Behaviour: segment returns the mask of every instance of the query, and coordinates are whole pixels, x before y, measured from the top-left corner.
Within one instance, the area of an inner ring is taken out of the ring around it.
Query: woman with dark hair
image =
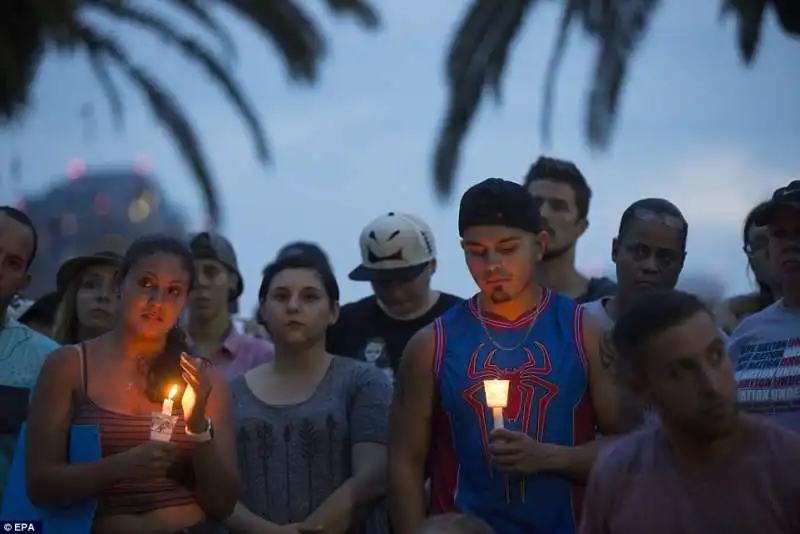
[[[28,496],[34,505],[42,507],[66,507],[95,498],[98,502],[92,532],[96,534],[155,534],[179,532],[206,519],[221,520],[229,515],[238,497],[239,483],[231,408],[227,386],[211,369],[187,355],[184,337],[176,324],[194,282],[193,258],[185,244],[165,236],[146,236],[131,244],[119,268],[114,284],[120,300],[119,317],[114,328],[102,336],[56,350],[44,365],[34,391],[29,417],[26,457]],[[66,458],[68,435],[73,424],[98,426],[103,458],[91,463],[70,465]],[[179,388],[173,413],[177,418],[170,442],[150,441],[152,413],[161,411],[163,400],[173,385]]]
[[[388,435],[388,416],[392,387],[387,375],[370,364],[326,352],[326,330],[337,320],[339,309],[339,288],[329,267],[303,255],[281,258],[265,269],[259,296],[262,315],[272,334],[276,359],[251,370],[230,383],[236,409],[238,454],[245,489],[242,499],[227,522],[232,531],[250,534],[291,534],[317,532],[327,534],[363,533],[380,534],[388,531],[386,510],[382,503],[386,489],[386,446]]]
[[[745,219],[742,232],[743,248],[748,260],[748,268],[752,273],[758,288],[758,292],[730,297],[722,301],[715,307],[714,312],[718,325],[730,335],[743,319],[766,308],[780,298],[780,289],[772,275],[767,254],[768,236],[766,227],[754,225],[754,213],[767,203],[761,203],[752,209]]]
[[[101,251],[92,255],[75,257],[63,263],[59,269],[56,277],[58,292],[62,295],[53,327],[53,338],[62,345],[74,344],[100,335],[111,329],[116,323],[119,300],[115,288],[115,275],[122,259],[120,255],[112,251]]]

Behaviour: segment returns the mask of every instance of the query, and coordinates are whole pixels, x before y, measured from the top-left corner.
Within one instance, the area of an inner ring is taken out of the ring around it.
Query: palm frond
[[[377,29],[380,25],[380,19],[377,10],[368,2],[364,0],[324,0],[330,9],[336,13],[349,14],[353,15],[364,27],[371,29]]]
[[[87,57],[90,67],[98,81],[109,105],[110,113],[116,130],[121,130],[124,123],[124,109],[121,94],[108,70],[105,59],[98,55],[89,54]]]
[[[756,52],[760,38],[763,21],[763,17],[767,6],[767,0],[723,0],[721,12],[724,14],[735,12],[738,20],[738,41],[739,49],[743,62],[747,65],[751,64]]]
[[[551,122],[555,107],[555,89],[557,81],[557,75],[559,71],[566,51],[567,41],[573,20],[585,5],[587,0],[566,0],[554,46],[547,64],[541,113],[540,132],[544,146],[550,144],[552,129]]]
[[[152,13],[110,0],[87,0],[89,5],[121,21],[138,25],[176,46],[191,60],[203,67],[211,79],[221,87],[243,119],[254,143],[257,155],[262,162],[266,162],[269,156],[265,134],[255,111],[228,71],[203,44],[179,32],[165,20]]]
[[[587,124],[587,138],[590,146],[601,149],[607,148],[615,123],[621,92],[625,82],[629,62],[635,53],[642,36],[646,33],[648,25],[661,0],[595,0],[598,5],[594,7],[599,14],[599,24],[596,36],[600,43],[594,78],[589,97]]]
[[[445,62],[446,80],[452,86],[462,81],[466,76],[475,60],[473,58],[484,37],[491,27],[502,6],[502,2],[494,1],[478,1],[473,3],[456,32]]]
[[[449,104],[437,144],[434,166],[435,190],[440,199],[446,199],[452,191],[457,161],[464,137],[478,108],[484,89],[488,86],[500,98],[500,80],[507,63],[509,49],[519,31],[526,12],[533,4],[533,0],[475,0],[458,32],[450,50],[446,67],[450,95]]]
[[[237,53],[235,44],[231,35],[224,26],[217,21],[214,17],[209,14],[209,9],[198,0],[168,0],[172,3],[180,10],[185,12],[197,21],[204,27],[217,37],[223,46],[224,54],[236,59]]]
[[[0,124],[18,119],[29,104],[30,88],[41,60],[44,50],[42,25],[35,5],[28,0],[6,0],[0,4]]]
[[[771,0],[776,11],[780,23],[786,33],[795,37],[800,36],[800,3],[795,0]]]
[[[131,61],[123,46],[109,36],[78,22],[74,31],[89,55],[108,59],[114,63],[130,80],[133,85],[143,94],[154,116],[167,130],[171,138],[178,144],[178,149],[189,164],[201,188],[206,205],[206,210],[214,224],[218,224],[220,213],[217,192],[209,170],[197,134],[173,96],[164,88],[146,71]]]
[[[327,50],[321,29],[308,14],[292,0],[219,0],[221,4],[225,5],[245,21],[249,22],[269,41],[276,46],[288,70],[290,77],[298,82],[311,83],[317,79],[319,63]]]

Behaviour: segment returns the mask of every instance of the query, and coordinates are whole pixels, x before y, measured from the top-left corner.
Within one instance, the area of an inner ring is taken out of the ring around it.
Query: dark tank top
[[[186,439],[185,422],[180,403],[175,403],[174,414],[179,417],[171,441],[177,446],[178,452],[175,462],[165,474],[155,477],[121,481],[105,489],[98,497],[97,515],[141,514],[160,509],[196,503],[193,491],[194,475],[191,454],[194,444]],[[82,377],[82,390],[76,404],[73,425],[95,425],[99,427],[102,456],[106,457],[125,452],[141,444],[149,441],[151,416],[122,414],[105,409],[95,404],[88,394],[88,382],[89,378],[88,359],[85,354],[86,347],[84,343],[79,348]]]

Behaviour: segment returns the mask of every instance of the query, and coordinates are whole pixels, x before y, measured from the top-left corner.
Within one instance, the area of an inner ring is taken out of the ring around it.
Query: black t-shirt
[[[397,371],[402,353],[407,343],[414,334],[429,324],[453,306],[463,300],[458,297],[441,292],[435,305],[424,315],[411,320],[397,320],[387,315],[380,307],[374,295],[346,305],[341,308],[340,317],[336,324],[329,329],[327,335],[327,349],[330,353],[370,362],[374,364],[392,378]]]

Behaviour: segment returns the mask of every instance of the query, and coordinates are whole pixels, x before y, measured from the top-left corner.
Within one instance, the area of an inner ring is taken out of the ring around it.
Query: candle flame
[[[177,385],[173,385],[169,391],[167,398],[171,400],[174,398],[177,393],[178,389],[178,387]]]
[[[509,387],[509,380],[494,379],[492,380],[484,380],[484,387],[487,406],[490,408],[503,408],[507,407]]]

